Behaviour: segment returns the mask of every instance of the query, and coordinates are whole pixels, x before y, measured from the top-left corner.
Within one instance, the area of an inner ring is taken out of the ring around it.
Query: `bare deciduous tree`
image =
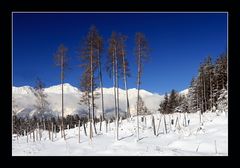
[[[101,61],[102,59],[101,54],[103,51],[103,40],[99,33],[98,32],[95,26],[94,28],[94,35],[95,39],[94,43],[94,47],[96,51],[97,57],[97,62],[99,77],[99,83],[101,91],[101,106],[102,110],[101,119],[104,120],[105,120],[104,111],[104,97],[103,88],[102,71],[102,65]]]
[[[98,56],[100,57],[101,48],[100,43],[100,35],[99,37],[96,29],[95,26],[90,27],[90,28],[86,38],[84,46],[82,50],[81,57],[82,62],[80,66],[84,68],[84,72],[82,76],[83,80],[82,79],[82,84],[85,85],[86,97],[87,102],[90,97],[91,101],[89,101],[92,112],[92,115],[89,115],[90,125],[90,139],[92,139],[92,123],[94,128],[95,133],[97,133],[95,123],[95,106],[96,108],[95,102],[95,98],[97,98],[97,94],[94,91],[97,85],[96,84],[96,80],[97,78],[95,73],[98,67],[99,63]],[[88,94],[91,93],[91,95]]]
[[[130,117],[131,113],[130,112],[130,108],[128,94],[127,77],[131,76],[130,75],[129,64],[126,57],[126,49],[125,42],[127,38],[128,37],[124,35],[120,35],[119,40],[119,53],[121,68],[122,71],[121,71],[123,78],[124,84],[126,95],[126,117]]]
[[[144,34],[140,32],[137,32],[136,35],[136,53],[137,71],[137,91],[138,89],[137,96],[137,102],[139,101],[140,95],[140,88],[141,80],[143,69],[143,64],[146,59],[147,61],[147,59],[149,55],[149,49],[147,41]],[[139,111],[139,107],[137,105],[137,140],[139,140],[139,120],[138,115]]]
[[[64,91],[63,87],[64,79],[64,73],[65,71],[68,67],[68,62],[69,60],[67,54],[68,49],[62,44],[61,44],[58,49],[55,55],[54,54],[55,61],[55,65],[60,67],[61,73],[61,77],[60,75],[61,80],[62,90],[62,121],[61,125],[62,123],[62,127],[63,135],[64,139],[66,139],[64,131],[64,124],[63,120],[64,116]]]
[[[119,107],[118,94],[117,96],[118,90],[117,91],[118,83],[118,77],[117,79],[118,74],[118,70],[117,70],[119,65],[118,64],[118,60],[117,62],[118,57],[117,53],[118,45],[118,37],[116,33],[114,32],[113,31],[111,37],[109,40],[109,50],[107,66],[107,70],[112,78],[113,80],[114,99],[114,106],[115,116],[116,126],[115,137],[117,141],[118,139],[118,127],[119,111]]]

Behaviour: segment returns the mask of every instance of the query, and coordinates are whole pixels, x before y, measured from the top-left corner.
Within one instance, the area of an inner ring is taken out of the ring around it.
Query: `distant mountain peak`
[[[79,89],[75,87],[68,83],[64,83],[63,86],[64,93],[68,94],[71,93],[76,93],[80,92],[77,90]],[[47,88],[45,88],[45,92],[48,93],[62,93],[62,86],[60,83],[59,85],[55,85]]]

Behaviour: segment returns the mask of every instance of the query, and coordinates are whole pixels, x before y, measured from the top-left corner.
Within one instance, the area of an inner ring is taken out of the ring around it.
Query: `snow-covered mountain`
[[[179,92],[181,94],[186,96],[188,94],[189,90],[188,88],[186,89],[185,89]]]
[[[33,94],[32,91],[33,88],[29,86],[15,87],[13,85],[12,89],[12,93],[15,94],[21,94],[19,95],[24,94],[30,95]]]
[[[67,83],[65,83],[63,84],[64,88],[64,94],[78,94],[79,92],[78,88],[75,87]],[[48,88],[45,88],[45,92],[48,93],[53,93],[60,94],[62,93],[62,89],[61,85],[54,85],[56,86],[52,86]]]
[[[36,103],[36,99],[32,92],[33,88],[29,86],[17,87],[12,86],[13,97],[17,106],[17,114],[23,116],[28,114],[32,115],[36,112],[34,105]],[[79,102],[82,92],[75,87],[65,82],[64,87],[64,107],[65,115],[82,114],[87,113],[87,107],[79,104]],[[56,85],[45,89],[44,91],[47,95],[47,99],[50,104],[51,114],[56,116],[61,114],[61,85]],[[151,112],[157,112],[158,107],[160,102],[162,101],[164,96],[146,91],[147,90],[140,90],[140,95],[143,99],[146,105]],[[105,110],[108,115],[113,114],[114,104],[113,88],[103,88],[104,94],[104,104]],[[130,109],[132,114],[136,113],[135,112],[137,96],[137,89],[133,88],[128,90],[129,95]],[[119,88],[120,106],[120,112],[126,111],[126,97],[125,90]],[[98,115],[101,111],[101,98],[97,99],[96,98],[96,102],[97,108],[96,112]],[[101,93],[98,87],[95,92]]]

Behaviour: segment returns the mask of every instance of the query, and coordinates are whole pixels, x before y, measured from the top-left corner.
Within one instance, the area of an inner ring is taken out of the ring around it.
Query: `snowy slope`
[[[107,133],[105,131],[105,124],[103,124],[103,131],[99,133],[99,125],[97,125],[98,135],[94,134],[93,140],[89,141],[89,137],[85,136],[83,128],[80,128],[80,143],[78,143],[78,128],[74,128],[66,131],[66,142],[60,137],[60,133],[54,134],[53,143],[48,137],[48,132],[44,132],[42,140],[34,142],[32,138],[28,137],[28,144],[26,136],[22,136],[17,140],[13,135],[12,144],[12,155],[15,156],[96,156],[100,155],[111,156],[116,155],[127,156],[131,156],[135,155],[140,156],[154,155],[161,156],[228,156],[228,118],[222,112],[219,116],[214,113],[204,113],[203,117],[204,125],[203,130],[198,131],[199,125],[199,114],[194,113],[187,116],[190,120],[190,124],[187,128],[182,126],[183,118],[180,114],[174,114],[173,118],[176,122],[176,116],[180,117],[180,124],[176,127],[170,127],[169,122],[170,115],[166,117],[167,122],[168,134],[163,134],[163,123],[161,122],[157,138],[153,133],[151,122],[151,116],[147,116],[147,125],[140,123],[140,141],[136,142],[136,117],[129,121],[125,120],[120,125],[119,134],[120,132],[119,141],[114,141],[114,123],[111,124]],[[155,114],[155,121],[157,127],[161,116],[159,114]]]
[[[17,87],[13,86],[12,90],[13,96],[18,107],[17,106],[18,115],[23,116],[30,114],[34,114],[34,105],[36,100],[31,90],[34,89],[29,86]],[[83,114],[87,108],[78,104],[82,93],[76,88],[65,82],[64,87],[64,97],[65,115],[76,114]],[[45,88],[45,92],[48,96],[47,99],[50,103],[51,115],[60,115],[61,109],[61,85],[55,85],[57,86],[52,86],[48,88]],[[146,106],[154,113],[158,108],[160,101],[163,100],[163,96],[149,92],[145,90],[140,90],[140,94],[145,102]],[[104,88],[104,104],[106,112],[110,115],[112,111],[113,113],[114,103],[113,88]],[[128,90],[129,95],[129,99],[131,112],[135,112],[135,108],[137,95],[137,89],[133,88]],[[126,97],[125,90],[119,88],[120,104],[120,112],[126,111]],[[97,114],[101,112],[101,98],[96,99],[97,109]],[[101,93],[99,88],[95,91]]]
[[[186,89],[179,92],[179,93],[186,96],[188,94],[189,90],[190,89]]]
[[[29,86],[18,87],[14,87],[13,85],[12,89],[12,93],[14,94],[18,94],[23,95],[21,94],[26,95],[32,95],[32,91],[31,91],[33,88]]]

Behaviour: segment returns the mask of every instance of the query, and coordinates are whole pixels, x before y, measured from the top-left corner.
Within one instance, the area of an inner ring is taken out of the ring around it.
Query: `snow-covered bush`
[[[228,112],[228,91],[226,89],[222,89],[220,93],[220,95],[217,101],[217,109],[221,112]]]

